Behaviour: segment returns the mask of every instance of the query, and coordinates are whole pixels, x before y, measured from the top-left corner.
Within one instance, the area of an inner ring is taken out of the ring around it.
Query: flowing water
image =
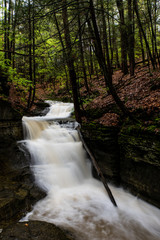
[[[91,172],[91,165],[83,148],[82,143],[79,138],[77,131],[68,124],[61,125],[52,119],[57,118],[68,118],[73,108],[73,104],[56,102],[50,102],[50,110],[45,117],[23,117],[23,121],[25,130],[25,144],[30,153],[32,162],[31,168],[33,171],[37,184],[46,191],[47,195],[44,199],[40,200],[33,208],[32,212],[28,213],[23,220],[38,220],[53,223],[70,231],[74,234],[77,240],[154,240],[160,240],[160,210],[152,206],[124,191],[123,189],[110,186],[112,192],[118,205],[118,209],[113,206],[101,182],[93,178]]]

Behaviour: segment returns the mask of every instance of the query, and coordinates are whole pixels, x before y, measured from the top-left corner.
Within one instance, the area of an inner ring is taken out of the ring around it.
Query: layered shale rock
[[[106,177],[108,181],[121,185],[136,195],[154,205],[160,208],[160,184],[159,186],[160,178],[160,134],[155,134],[155,132],[142,129],[138,126],[134,125],[125,125],[121,128],[113,127],[105,127],[100,125],[96,123],[88,123],[83,126],[82,129],[83,136],[89,147],[95,156],[99,166]]]
[[[9,103],[1,100],[0,103],[0,219],[1,225],[7,225],[12,218],[20,217],[25,212],[29,209],[32,203],[36,201],[45,196],[45,194],[34,184],[34,180],[29,166],[29,159],[21,148],[23,147],[16,141],[23,140],[22,117],[20,113],[13,109]]]

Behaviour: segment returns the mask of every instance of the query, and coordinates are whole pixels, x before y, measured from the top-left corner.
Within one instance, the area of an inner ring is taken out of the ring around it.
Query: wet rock
[[[17,223],[8,227],[7,228],[2,230],[2,232],[0,236],[0,239],[5,240],[28,240],[32,239],[37,240],[74,240],[74,238],[68,234],[67,234],[55,225],[49,223],[36,221],[32,221],[28,222],[25,222]]]
[[[8,120],[8,121],[10,120],[14,121],[21,120],[22,116],[16,109],[13,109],[10,103],[6,101],[2,100],[0,100],[0,121],[5,120],[5,121]]]
[[[50,105],[47,103],[43,101],[39,101],[39,102],[33,104],[37,107],[30,113],[30,114],[34,116],[38,116],[36,115],[40,116],[43,116],[47,114],[49,110]]]
[[[93,153],[97,161],[97,162],[103,173],[107,178],[109,180],[113,180],[111,181],[117,184],[118,184],[120,180],[119,179],[119,171],[120,173],[119,166],[119,152],[118,139],[118,135],[119,129],[116,127],[105,127],[99,124],[95,123],[88,123],[84,125],[83,124],[82,131],[83,137],[92,153]],[[96,174],[94,168],[93,171],[94,175],[96,178]]]
[[[120,164],[121,174],[121,180],[124,185],[134,193],[140,197],[153,204],[158,207],[160,207],[160,185],[158,184],[160,181],[160,135],[157,135],[153,132],[145,130],[145,131],[141,129],[134,126],[125,126],[121,131],[119,138],[119,142],[121,158]]]
[[[21,144],[16,141],[23,140],[23,134],[21,116],[18,112],[13,110],[10,104],[4,101],[0,101],[0,221],[1,225],[7,225],[16,219],[19,219],[26,211],[30,210],[32,204],[45,196],[45,193],[35,185],[33,176],[29,166],[30,162],[29,155],[24,150],[25,147]]]
[[[0,159],[1,159],[0,163],[1,173],[3,173],[9,171],[14,168],[14,167],[17,163],[17,161],[21,158],[20,156],[21,154],[19,150],[16,142],[19,140],[23,139],[22,121],[21,120],[22,117],[21,114],[12,108],[10,103],[0,100]]]
[[[3,176],[0,176],[0,221],[1,225],[8,225],[13,218],[13,222],[16,219],[20,219],[27,211],[31,210],[31,206],[40,199],[46,196],[46,194],[40,189],[35,185],[33,177],[29,169],[30,168],[27,168],[22,170],[10,172],[11,173],[7,173]]]
[[[85,140],[91,151],[96,158],[97,162],[103,173],[106,177],[107,181],[109,180],[117,185],[118,183],[124,187],[135,195],[156,206],[160,208],[160,185],[158,184],[160,181],[160,134],[155,134],[154,132],[143,130],[139,127],[128,125],[126,125],[120,129],[115,127],[104,127],[95,123],[88,123],[82,127],[82,132]]]

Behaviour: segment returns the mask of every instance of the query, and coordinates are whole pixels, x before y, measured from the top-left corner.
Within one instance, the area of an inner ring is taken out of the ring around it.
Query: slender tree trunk
[[[147,42],[147,38],[143,28],[142,25],[139,14],[138,5],[137,0],[133,0],[135,12],[137,17],[138,23],[144,39],[146,46],[147,52],[148,50],[149,57],[151,61],[153,69],[155,69],[155,65],[154,60],[151,53],[148,41]]]
[[[141,49],[142,57],[143,65],[145,65],[145,55],[143,43],[142,34],[140,28],[139,29],[139,35],[140,39]]]
[[[103,72],[106,85],[106,87],[109,87],[110,92],[114,99],[116,103],[121,110],[124,114],[129,116],[131,115],[130,113],[118,96],[112,83],[112,76],[108,70],[106,65],[104,56],[103,55],[102,47],[100,37],[98,29],[95,15],[93,2],[94,1],[90,0],[90,10],[91,20],[93,25],[93,29],[90,29],[94,37],[95,48],[95,52],[101,69]]]
[[[117,5],[120,17],[120,25],[121,41],[121,54],[122,70],[124,74],[127,74],[128,73],[127,58],[128,43],[127,39],[128,39],[126,27],[125,26],[124,13],[123,0],[116,0]]]
[[[91,39],[89,39],[89,45],[85,45],[87,44],[84,42],[85,46],[85,49],[89,49],[89,55],[86,56],[87,65],[88,71],[90,78],[91,79],[94,72],[93,65],[93,59],[92,52]]]
[[[29,15],[28,13],[29,17],[28,15],[29,32],[29,74],[31,83],[31,85],[33,81],[32,70],[32,59],[33,61],[32,56],[32,31],[31,16],[31,5],[30,0],[28,0],[28,9],[29,13],[28,11]],[[30,108],[32,93],[32,86],[30,86],[29,91],[28,104],[27,106],[28,110]]]
[[[15,9],[13,10],[12,8],[12,38],[11,43],[12,57],[12,67],[14,70],[15,66],[15,36],[16,22],[16,10],[17,0],[15,0]],[[14,10],[14,14],[13,12]]]
[[[155,40],[155,50],[158,61],[159,67],[160,65],[160,58],[157,46],[157,0],[155,0],[154,3],[154,16],[153,23],[154,27],[153,25]]]
[[[116,59],[116,67],[119,68],[120,68],[119,56],[118,51],[118,45],[117,47],[118,44],[116,35],[115,28],[114,18],[112,18],[112,26],[113,40],[113,48],[115,52],[116,57],[115,55]],[[113,11],[112,14],[113,16]]]
[[[15,34],[17,22],[17,16],[19,9],[20,4],[20,0],[18,1],[19,0],[15,0],[15,12],[13,17],[12,32],[13,32],[12,37],[12,41],[11,45],[13,53],[12,56],[12,67],[14,70],[15,66],[15,45],[16,41]]]
[[[101,3],[102,18],[103,28],[104,41],[105,45],[105,48],[106,52],[105,50],[107,61],[108,71],[111,71],[112,72],[111,66],[111,62],[109,56],[108,42],[107,33],[106,31],[107,27],[105,18],[104,9],[103,0],[101,0],[100,4]],[[111,45],[110,46],[111,48]]]
[[[63,51],[63,60],[65,72],[66,78],[66,87],[69,94],[69,87],[68,80],[68,76],[66,67],[65,62],[67,58],[66,51],[63,41],[60,30],[57,18],[56,13],[54,13],[54,18],[56,26],[58,33],[59,38]]]
[[[8,9],[7,11],[7,1],[5,0],[4,3],[5,8],[4,13],[4,46],[5,56],[5,60],[8,60],[8,48],[7,50],[8,44],[7,44],[8,42],[8,28],[7,13]],[[0,71],[0,84],[1,90],[0,88],[1,93],[2,93],[7,96],[9,96],[9,89],[8,82],[8,78],[5,74],[5,73]],[[5,61],[6,64],[8,64],[8,61]]]
[[[79,10],[80,12],[79,5],[79,0],[77,0],[78,10],[77,17],[78,15],[78,25],[79,31],[78,29],[79,41],[80,56],[82,67],[83,73],[85,86],[88,93],[90,92],[89,89],[87,78],[86,69],[84,60],[83,47],[82,42],[82,38],[81,23],[80,17]]]
[[[32,80],[33,82],[33,88],[32,97],[31,106],[33,105],[35,97],[36,89],[36,68],[35,53],[35,0],[33,0],[33,9],[32,13],[33,13],[32,31],[32,35],[33,51],[33,76],[32,74],[33,78]]]
[[[75,110],[76,121],[81,122],[81,118],[80,107],[78,97],[78,92],[76,79],[76,74],[74,64],[74,60],[72,54],[72,47],[71,43],[70,34],[68,18],[67,8],[67,4],[66,0],[63,0],[63,6],[62,15],[64,27],[64,31],[65,41],[67,50],[67,59],[66,59],[69,72],[70,80],[72,88],[73,98]]]
[[[151,30],[152,34],[151,38],[152,42],[153,56],[155,64],[156,66],[156,56],[158,60],[158,62],[159,66],[160,65],[160,61],[157,48],[157,42],[156,35],[155,30],[156,32],[156,27],[154,27],[153,22],[152,13],[151,4],[150,0],[147,0],[147,5],[149,17],[150,22],[151,26]],[[155,13],[156,15],[156,11],[155,9]]]
[[[90,57],[90,72],[92,76],[94,73],[93,60],[93,50],[92,52],[93,49],[91,41],[91,38],[90,41],[89,49]]]
[[[133,9],[133,2],[132,0],[128,0],[128,50],[130,66],[130,75],[133,76],[134,74],[135,64],[134,47],[134,25],[133,14],[134,16]]]
[[[149,18],[150,22],[149,20],[150,24],[149,28],[151,25],[151,35],[152,49],[152,53],[155,65],[157,65],[155,53],[156,51],[156,47],[155,49],[156,45],[156,41],[153,27],[153,22],[151,10],[151,5],[150,0],[147,0],[147,6]]]
[[[12,5],[11,0],[9,0],[9,4],[8,15],[8,32],[7,36],[8,34],[7,39],[7,46],[8,54],[8,58],[11,62],[11,50],[10,37],[10,33],[11,19],[11,15]]]
[[[107,15],[108,29],[109,40],[110,52],[111,56],[110,61],[110,66],[112,66],[113,60],[113,48],[112,44],[111,31],[110,21],[109,10],[109,1],[107,1],[107,10],[108,14]],[[102,2],[103,0],[100,1]],[[109,51],[108,52],[109,54]]]
[[[7,46],[7,0],[5,0],[4,3],[5,8],[4,13],[4,45],[5,55],[5,59],[8,59],[8,56],[7,49],[8,51]]]

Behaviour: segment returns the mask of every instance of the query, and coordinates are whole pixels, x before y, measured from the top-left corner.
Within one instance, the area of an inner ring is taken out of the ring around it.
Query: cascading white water
[[[30,220],[38,220],[52,223],[69,230],[74,234],[77,240],[156,240],[160,240],[160,210],[150,205],[126,192],[122,189],[111,186],[110,187],[118,205],[118,209],[113,206],[101,182],[93,178],[91,172],[91,166],[78,135],[76,130],[62,127],[57,123],[53,121],[48,121],[48,118],[55,118],[68,117],[73,108],[73,104],[52,102],[48,102],[51,104],[50,110],[45,117],[36,117],[32,118],[24,117],[23,120],[25,126],[26,140],[26,145],[31,155],[32,161],[32,167],[36,180],[37,184],[47,192],[47,196],[36,204],[31,212],[27,214],[23,221]]]

